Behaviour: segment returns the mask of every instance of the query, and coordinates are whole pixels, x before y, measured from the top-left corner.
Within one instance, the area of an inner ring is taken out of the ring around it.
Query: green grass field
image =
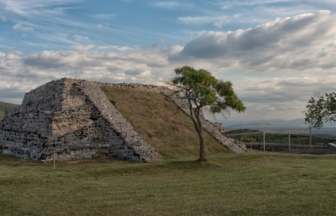
[[[210,156],[208,162],[202,163],[195,162],[197,157],[146,164],[133,163],[119,160],[99,159],[57,162],[57,170],[53,170],[52,163],[39,163],[0,155],[0,215],[334,215],[336,208],[336,156],[313,156],[305,155],[301,156],[253,153],[249,152],[244,154],[229,153],[217,156]]]

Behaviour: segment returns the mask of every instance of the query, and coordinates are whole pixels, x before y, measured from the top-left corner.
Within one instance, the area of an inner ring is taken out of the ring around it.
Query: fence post
[[[310,136],[310,142],[309,140],[310,144],[310,148],[312,148],[312,138],[311,127],[309,128]]]
[[[263,132],[263,149],[265,153],[265,132]]]
[[[291,150],[290,147],[290,132],[288,131],[289,144],[289,152]]]

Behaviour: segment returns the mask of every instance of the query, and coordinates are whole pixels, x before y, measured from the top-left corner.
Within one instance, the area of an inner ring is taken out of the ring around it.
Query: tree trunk
[[[206,153],[205,148],[204,139],[202,134],[202,130],[201,129],[199,133],[200,145],[200,154],[199,161],[206,161],[208,160],[204,157],[206,157]]]

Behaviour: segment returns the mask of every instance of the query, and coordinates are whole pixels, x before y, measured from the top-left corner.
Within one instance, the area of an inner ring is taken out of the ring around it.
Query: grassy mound
[[[0,122],[4,117],[6,109],[7,110],[9,110],[19,105],[9,103],[1,102],[0,103]]]
[[[135,90],[131,90],[107,87],[102,87],[101,89],[115,106],[132,125],[145,141],[155,148],[165,159],[179,158],[187,156],[199,156],[199,140],[198,135],[194,128],[191,118],[183,111],[169,98],[162,94],[158,93]],[[226,153],[231,151],[221,144],[205,131],[204,132],[204,137],[205,143],[208,147],[208,155]]]

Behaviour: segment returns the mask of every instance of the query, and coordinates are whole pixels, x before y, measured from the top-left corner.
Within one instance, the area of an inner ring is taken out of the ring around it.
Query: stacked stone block
[[[24,158],[28,158],[39,161],[48,161],[53,159],[53,152],[56,151],[56,160],[66,160],[74,158],[90,158],[105,155],[117,157],[132,161],[138,161],[141,159],[147,162],[161,160],[161,157],[149,144],[142,140],[140,136],[115,107],[112,105],[98,86],[89,81],[70,79],[65,78],[60,80],[50,82],[25,94],[22,105],[6,112],[5,118],[0,122],[0,144],[3,148],[5,154],[9,154]]]

